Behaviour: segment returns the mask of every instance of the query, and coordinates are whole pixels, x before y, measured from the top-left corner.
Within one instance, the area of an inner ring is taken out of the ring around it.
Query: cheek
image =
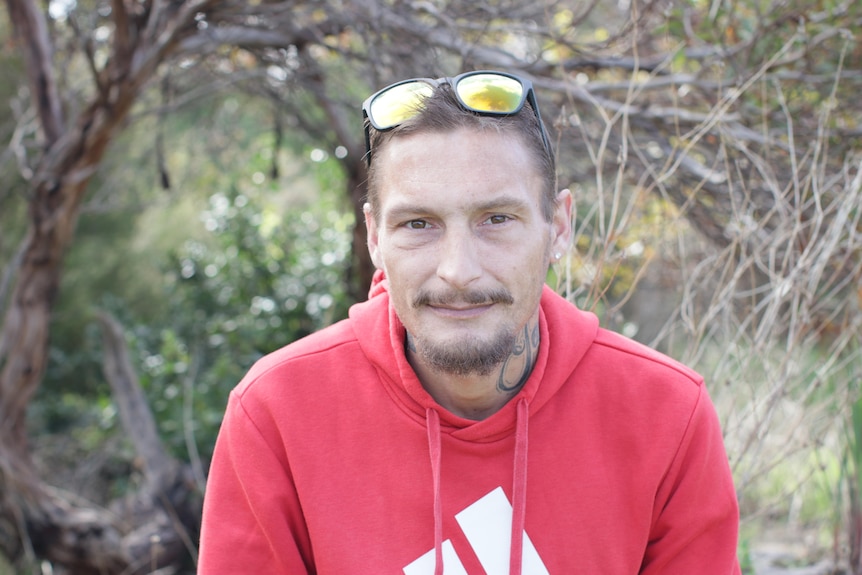
[[[546,266],[550,251],[549,241],[537,241],[533,238],[510,242],[502,246],[489,246],[480,256],[484,266],[489,272],[517,278],[526,281],[529,275]]]
[[[398,257],[402,254],[386,253],[381,253],[382,267],[389,281],[392,293],[402,294],[402,298],[409,297],[409,292],[414,292],[428,274],[427,265],[423,267],[423,261],[427,263],[429,258]]]

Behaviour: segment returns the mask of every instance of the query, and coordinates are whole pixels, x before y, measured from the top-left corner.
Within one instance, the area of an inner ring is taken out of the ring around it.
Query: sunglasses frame
[[[403,122],[384,128],[380,128],[370,113],[371,106],[376,99],[383,94],[401,85],[412,83],[424,83],[435,89],[443,84],[449,84],[461,108],[479,115],[503,117],[512,116],[520,113],[523,109],[525,102],[529,102],[538,122],[545,151],[550,157],[552,153],[548,134],[540,113],[532,82],[528,79],[509,73],[491,70],[477,70],[463,73],[453,77],[444,77],[436,79],[428,78],[411,78],[394,83],[374,93],[363,102],[362,109],[364,122],[367,166],[371,165],[371,127],[380,132],[385,132],[395,128]],[[462,80],[476,75],[492,75],[515,80],[522,86],[523,92],[519,103],[512,112],[504,112],[488,111],[475,108],[466,104],[459,93],[457,87]]]

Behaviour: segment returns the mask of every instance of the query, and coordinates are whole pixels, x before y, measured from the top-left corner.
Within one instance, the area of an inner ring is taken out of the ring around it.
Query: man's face
[[[420,357],[438,371],[461,374],[489,372],[511,353],[517,335],[536,320],[541,291],[553,253],[564,251],[569,238],[571,198],[567,190],[558,195],[552,222],[542,217],[542,180],[519,137],[504,132],[461,129],[453,132],[414,134],[391,139],[374,158],[378,172],[379,221],[375,221],[366,205],[369,247],[374,264],[385,271],[389,281],[391,300]]]

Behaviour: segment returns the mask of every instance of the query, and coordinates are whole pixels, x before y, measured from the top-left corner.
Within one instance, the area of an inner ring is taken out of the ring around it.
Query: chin
[[[516,342],[516,337],[513,331],[500,330],[492,338],[479,338],[473,335],[451,338],[446,341],[435,341],[424,338],[416,338],[416,344],[419,355],[427,365],[436,371],[456,375],[488,375],[503,363],[511,354]]]

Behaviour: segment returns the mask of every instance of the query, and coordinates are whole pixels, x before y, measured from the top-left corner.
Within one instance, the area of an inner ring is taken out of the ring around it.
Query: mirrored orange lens
[[[377,96],[371,103],[369,107],[369,115],[378,130],[385,130],[391,128],[418,114],[421,110],[424,100],[432,95],[433,89],[430,85],[424,82],[410,82],[394,86]]]
[[[504,76],[492,74],[478,74],[462,78],[456,86],[456,90],[463,103],[476,111],[506,114],[514,113],[520,108],[524,95],[524,87],[518,80]]]

